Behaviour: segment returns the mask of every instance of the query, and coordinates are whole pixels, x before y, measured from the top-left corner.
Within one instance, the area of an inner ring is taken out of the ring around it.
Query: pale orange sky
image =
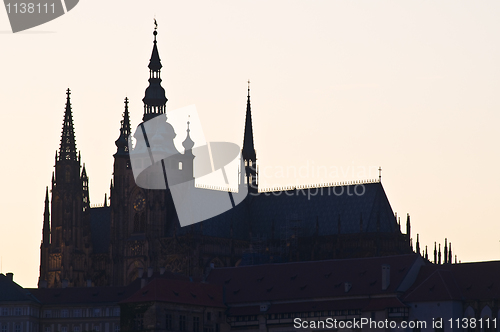
[[[382,182],[394,211],[401,215],[412,214],[412,238],[419,232],[422,248],[448,238],[461,261],[500,259],[500,224],[497,216],[500,154],[498,148],[500,111],[500,3],[496,1],[289,1],[114,1],[84,0],[65,16],[22,33],[12,34],[5,11],[0,10],[0,120],[3,125],[0,208],[0,252],[3,273],[13,271],[15,280],[27,288],[37,284],[45,186],[49,185],[61,131],[66,89],[71,87],[77,146],[88,169],[91,204],[101,204],[109,186],[124,97],[128,95],[133,127],[142,118],[142,100],[148,77],[147,67],[152,47],[153,16],[159,23],[158,45],[163,65],[162,76],[170,111],[188,105],[196,104],[207,140],[242,143],[247,79],[251,79],[254,135],[263,186],[359,180],[378,177],[377,167],[383,167]],[[304,170],[295,177],[283,177],[279,171],[288,167]],[[312,176],[325,167],[336,172]],[[184,127],[175,130],[184,136]]]

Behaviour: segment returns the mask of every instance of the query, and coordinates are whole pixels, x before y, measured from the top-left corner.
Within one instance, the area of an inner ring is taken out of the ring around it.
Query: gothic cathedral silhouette
[[[256,152],[254,146],[250,98],[250,88],[248,88],[243,143],[241,151],[245,172],[240,181],[247,184],[249,194],[242,203],[215,217],[182,227],[169,188],[160,190],[140,188],[136,183],[133,173],[128,142],[132,134],[127,97],[125,103],[119,136],[115,143],[114,165],[108,206],[106,197],[103,206],[91,208],[89,198],[89,183],[85,167],[77,150],[72,114],[70,89],[67,93],[60,147],[56,155],[51,190],[46,188],[40,263],[39,287],[61,287],[62,283],[75,287],[90,285],[99,286],[113,286],[128,285],[146,271],[150,273],[167,271],[193,277],[202,277],[214,267],[393,255],[411,253],[410,221],[408,216],[406,234],[402,233],[388,200],[380,180],[305,188],[297,188],[271,192],[259,189]],[[172,141],[175,133],[166,116],[167,97],[161,83],[161,63],[157,43],[157,32],[155,27],[152,53],[149,64],[149,83],[144,96],[143,123],[161,116],[161,139]],[[193,163],[196,157],[192,150],[194,144],[186,128],[183,153],[175,150],[182,165],[183,176],[193,179]],[[362,188],[362,194],[350,195],[358,188]]]

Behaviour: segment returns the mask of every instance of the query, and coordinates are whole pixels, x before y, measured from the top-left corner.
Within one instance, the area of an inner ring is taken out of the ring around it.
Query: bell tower
[[[185,154],[179,153],[174,144],[175,130],[167,121],[166,108],[167,99],[161,83],[161,63],[157,45],[157,26],[155,21],[153,48],[149,64],[149,84],[145,91],[142,121],[133,134],[131,129],[129,112],[128,99],[125,99],[125,109],[120,129],[120,136],[116,141],[117,151],[114,156],[114,169],[111,193],[111,235],[110,256],[112,267],[111,285],[127,285],[139,276],[141,272],[151,268],[156,271],[165,266],[163,253],[165,245],[163,241],[174,234],[176,228],[180,227],[172,197],[166,181],[155,182],[153,186],[148,186],[152,180],[148,175],[148,167],[162,166],[173,169],[173,173],[183,170],[191,170],[194,157],[191,152],[193,144],[189,136],[189,128],[184,142]],[[170,157],[155,163],[152,157],[157,155],[165,155]],[[133,173],[144,166],[143,172]],[[149,181],[142,182],[142,175]],[[133,145],[128,143],[135,139]]]
[[[162,66],[159,55],[156,38],[157,34],[157,24],[155,19],[155,28],[153,33],[154,37],[152,53],[148,67],[150,75],[149,80],[149,85],[145,92],[145,97],[143,98],[144,110],[143,120],[144,122],[149,120],[160,114],[164,114],[166,111],[166,103],[168,100],[166,97],[164,88],[161,85],[161,70]]]
[[[88,178],[84,168],[80,175],[81,163],[80,153],[77,154],[70,96],[72,92],[68,89],[59,151],[55,154],[55,169],[52,180],[52,191],[50,224],[49,226],[48,191],[46,195],[46,206],[44,216],[42,255],[45,250],[45,257],[41,263],[40,280],[46,282],[48,287],[60,287],[64,280],[70,286],[83,286],[85,281],[88,276],[89,256],[92,250],[90,240],[90,225],[88,193]]]

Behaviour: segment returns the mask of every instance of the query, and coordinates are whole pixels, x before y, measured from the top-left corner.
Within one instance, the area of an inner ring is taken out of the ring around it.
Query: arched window
[[[181,161],[180,163],[179,161],[178,169],[181,170],[182,170],[182,166],[183,166]]]

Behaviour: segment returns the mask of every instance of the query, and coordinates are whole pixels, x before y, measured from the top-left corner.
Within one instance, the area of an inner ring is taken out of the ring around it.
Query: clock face
[[[133,205],[134,210],[138,211],[142,211],[144,209],[145,205],[145,198],[141,195],[143,194],[138,194],[135,199]]]

